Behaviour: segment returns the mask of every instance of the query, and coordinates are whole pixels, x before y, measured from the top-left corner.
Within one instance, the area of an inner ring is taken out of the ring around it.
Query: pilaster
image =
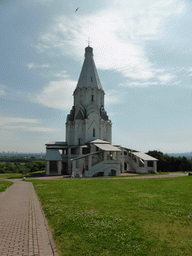
[[[62,161],[57,161],[57,165],[58,175],[61,175],[62,171]]]
[[[154,169],[155,174],[157,171],[157,161],[153,161]]]
[[[46,175],[49,176],[50,174],[50,161],[46,161]]]
[[[92,155],[89,155],[88,158],[88,169],[90,172],[92,165]]]

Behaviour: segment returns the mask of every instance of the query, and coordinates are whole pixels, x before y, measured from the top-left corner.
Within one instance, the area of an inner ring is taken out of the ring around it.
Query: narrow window
[[[93,102],[94,100],[94,96],[93,94],[91,99],[92,99]]]
[[[93,137],[95,137],[95,128],[93,128]]]
[[[80,137],[78,140],[80,146]]]
[[[91,77],[91,82],[93,82],[93,77]]]

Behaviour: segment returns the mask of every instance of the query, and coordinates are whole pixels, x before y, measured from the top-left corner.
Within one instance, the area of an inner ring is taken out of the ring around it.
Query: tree
[[[164,155],[161,151],[157,151],[156,150],[152,151],[148,151],[148,153],[147,154],[153,157],[158,159],[157,166],[157,171],[168,171],[169,169],[169,161],[170,157],[168,155]]]
[[[189,161],[188,161],[186,157],[183,156],[182,160],[180,164],[180,170],[183,172],[191,171],[191,165]]]

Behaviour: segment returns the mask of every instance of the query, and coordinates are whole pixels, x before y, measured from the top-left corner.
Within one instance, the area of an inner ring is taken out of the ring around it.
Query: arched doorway
[[[112,169],[111,172],[111,176],[116,176],[116,170]]]
[[[110,169],[108,173],[108,176],[117,176],[117,171],[114,169]]]
[[[58,175],[57,162],[58,161],[50,161],[50,175]]]
[[[68,170],[67,166],[68,167],[66,162],[62,162],[62,175],[66,175],[68,174],[67,170]]]

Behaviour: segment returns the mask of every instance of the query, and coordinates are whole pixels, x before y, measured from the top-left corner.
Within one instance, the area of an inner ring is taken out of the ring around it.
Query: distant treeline
[[[178,157],[183,157],[184,156],[188,159],[192,159],[192,152],[186,153],[188,152],[184,153],[168,153],[169,156]]]
[[[171,172],[176,172],[180,171],[185,172],[192,171],[192,159],[188,159],[184,156],[182,157],[178,157],[168,156],[167,154],[163,154],[161,151],[157,151],[153,150],[155,151],[148,151],[148,153],[147,154],[158,159],[157,166],[157,171]]]
[[[45,159],[36,159],[33,157],[29,158],[17,157],[6,158],[8,157],[1,157],[0,160],[0,173],[25,173],[41,171],[45,171]]]
[[[15,156],[15,157],[10,156],[12,157],[8,157],[2,156],[4,157],[0,157],[0,162],[14,162],[12,163],[16,162],[25,163],[32,162],[36,160],[41,161],[45,161],[45,160],[44,158],[36,159],[36,158],[32,156],[29,158],[23,157],[19,157]]]

